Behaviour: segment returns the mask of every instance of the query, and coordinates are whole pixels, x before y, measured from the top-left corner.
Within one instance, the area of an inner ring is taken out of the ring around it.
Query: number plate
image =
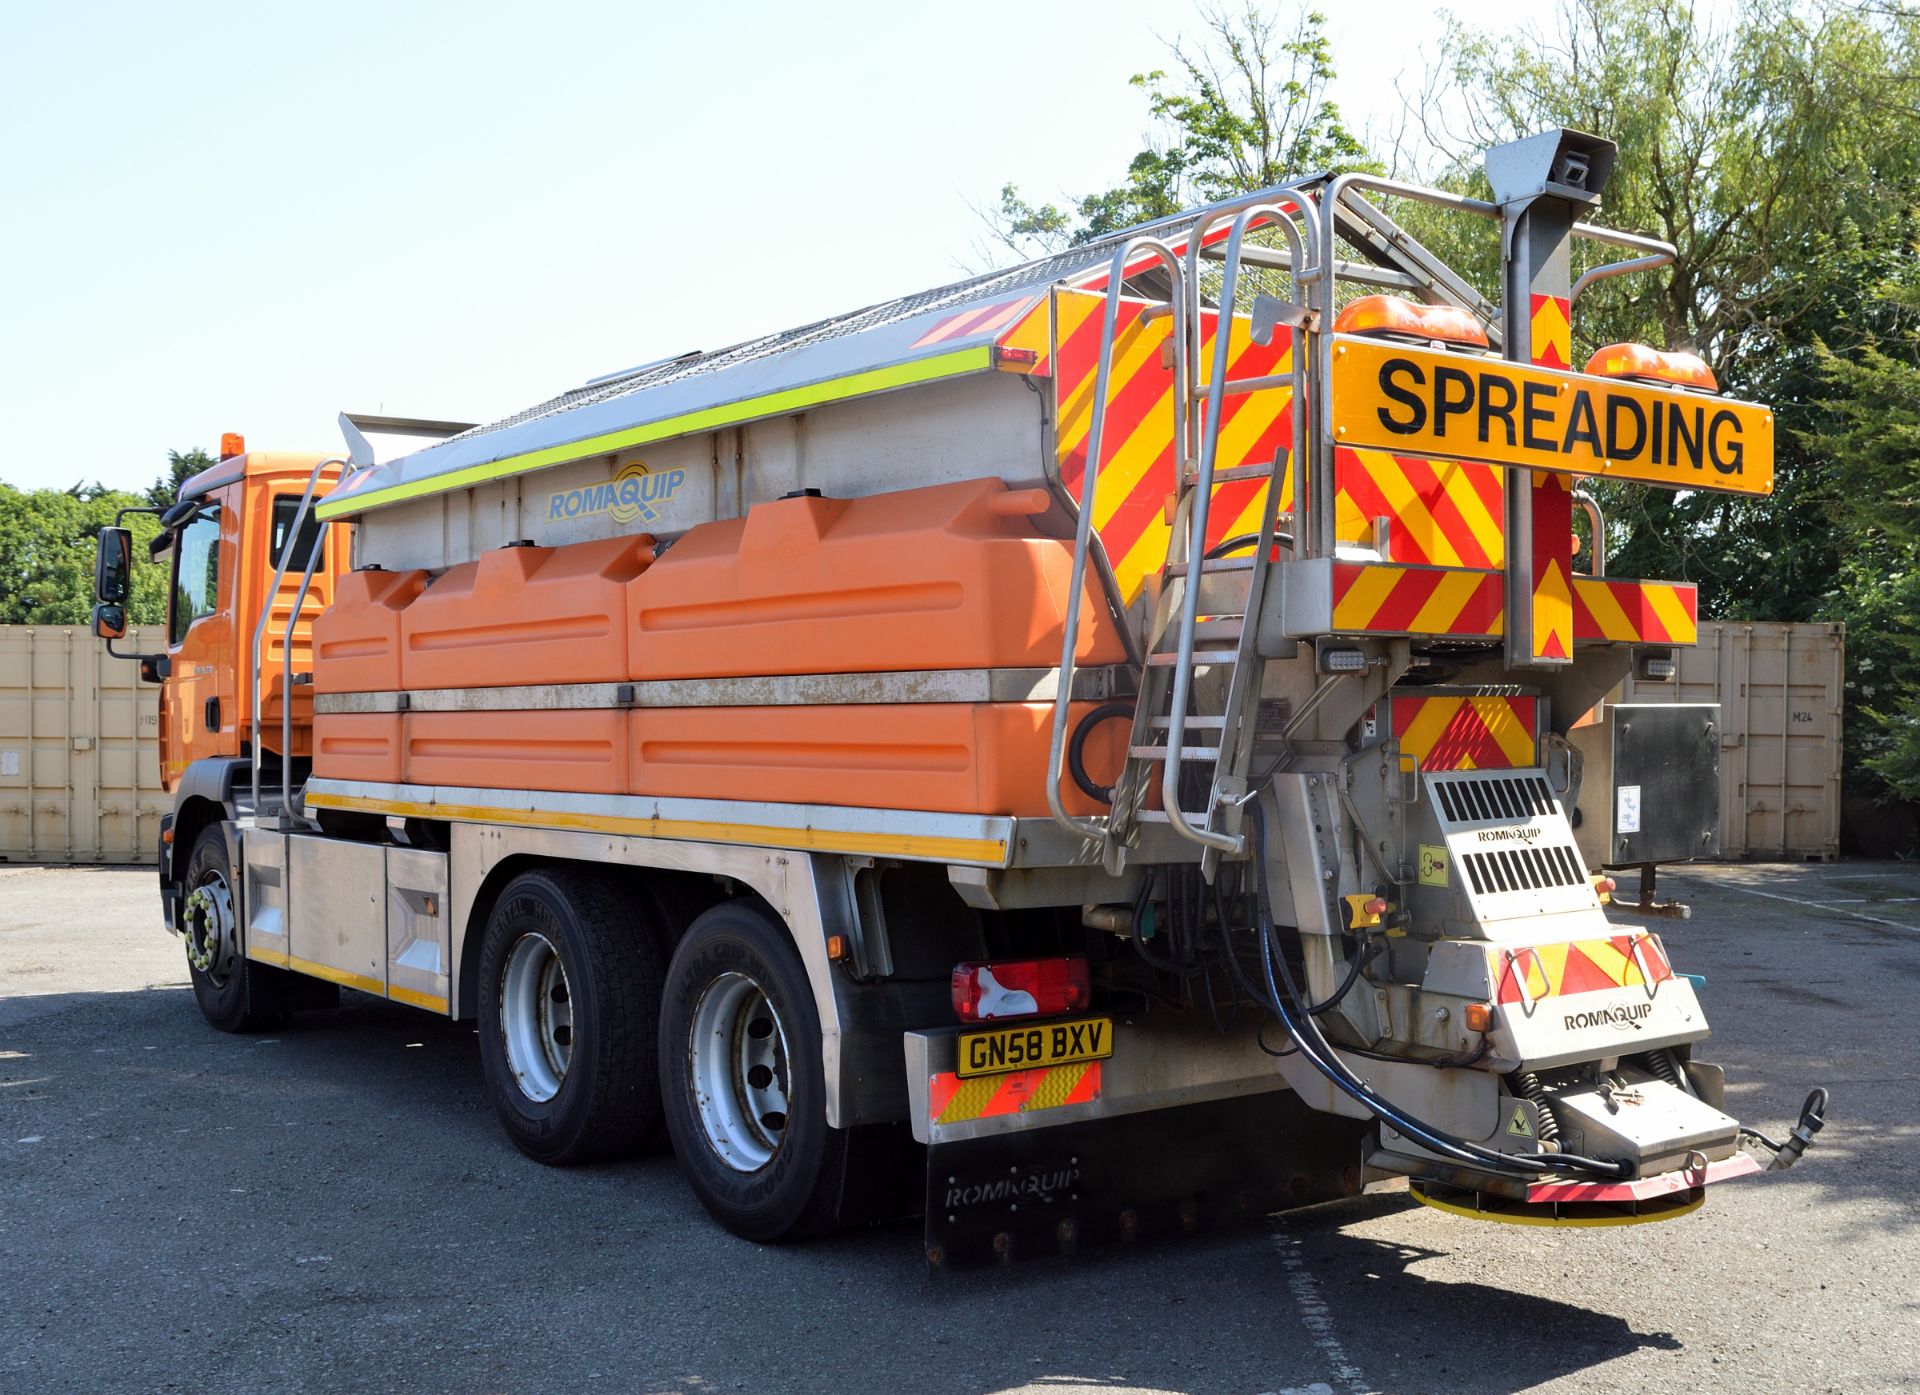
[[[959,1038],[957,1074],[964,1078],[1104,1059],[1112,1055],[1113,1024],[1110,1017],[1096,1017],[963,1033]]]

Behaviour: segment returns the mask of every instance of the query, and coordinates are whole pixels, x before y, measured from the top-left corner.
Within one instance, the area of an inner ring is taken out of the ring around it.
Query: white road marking
[[[1755,896],[1793,904],[1816,910],[1830,911],[1836,914],[1897,929],[1912,934],[1920,934],[1920,926],[1850,910],[1843,905],[1831,902],[1818,902],[1774,892],[1763,891],[1731,881],[1720,881],[1716,879],[1707,883],[1717,888],[1731,889]]]
[[[1350,1359],[1336,1333],[1330,1310],[1320,1295],[1318,1283],[1301,1254],[1301,1242],[1294,1236],[1283,1233],[1276,1238],[1296,1312],[1340,1385],[1350,1395],[1379,1395]],[[1337,1395],[1336,1387],[1317,1382],[1303,1389],[1313,1395]]]

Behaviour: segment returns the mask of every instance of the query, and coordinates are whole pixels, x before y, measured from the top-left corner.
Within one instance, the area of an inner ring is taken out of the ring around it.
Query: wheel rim
[[[231,893],[225,875],[216,870],[208,872],[190,892],[184,902],[182,920],[186,953],[190,966],[218,987],[224,987],[229,978],[237,948]]]
[[[789,1057],[783,1025],[764,990],[748,975],[730,972],[717,977],[704,991],[693,1017],[690,1044],[690,1087],[702,1127],[715,1153],[733,1170],[749,1174],[766,1166],[778,1150],[787,1128],[790,1086]]]
[[[564,1084],[570,1061],[573,1042],[573,1015],[570,986],[564,964],[552,943],[539,933],[527,932],[512,946],[501,982],[500,1025],[507,1061],[521,1092],[536,1103],[552,1099]]]

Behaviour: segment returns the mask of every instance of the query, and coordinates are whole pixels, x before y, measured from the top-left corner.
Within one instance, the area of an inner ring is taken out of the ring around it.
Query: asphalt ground
[[[1812,1083],[1831,1087],[1833,1122],[1797,1170],[1720,1186],[1693,1216],[1624,1230],[1550,1230],[1472,1222],[1426,1209],[1398,1190],[1279,1218],[1244,1233],[1163,1240],[983,1274],[929,1275],[911,1223],[777,1249],[736,1241],[707,1220],[665,1155],[595,1169],[545,1170],[511,1150],[486,1107],[473,1030],[360,996],[265,1039],[224,1037],[202,1024],[146,869],[0,869],[0,1392],[520,1391],[1159,1392],[1441,1395],[1454,1392],[1920,1391],[1920,1215],[1911,1153],[1920,1140],[1920,870],[1891,864],[1703,868],[1662,882],[1694,905],[1694,919],[1660,925],[1678,968],[1707,975],[1704,997],[1736,1112],[1780,1137]]]

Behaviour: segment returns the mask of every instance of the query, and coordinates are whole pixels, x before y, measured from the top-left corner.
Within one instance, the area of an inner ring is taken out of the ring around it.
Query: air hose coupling
[[[1777,1151],[1769,1167],[1768,1171],[1783,1171],[1791,1167],[1807,1149],[1816,1134],[1824,1127],[1828,1096],[1825,1088],[1817,1087],[1811,1091],[1803,1105],[1799,1120],[1786,1141]]]

